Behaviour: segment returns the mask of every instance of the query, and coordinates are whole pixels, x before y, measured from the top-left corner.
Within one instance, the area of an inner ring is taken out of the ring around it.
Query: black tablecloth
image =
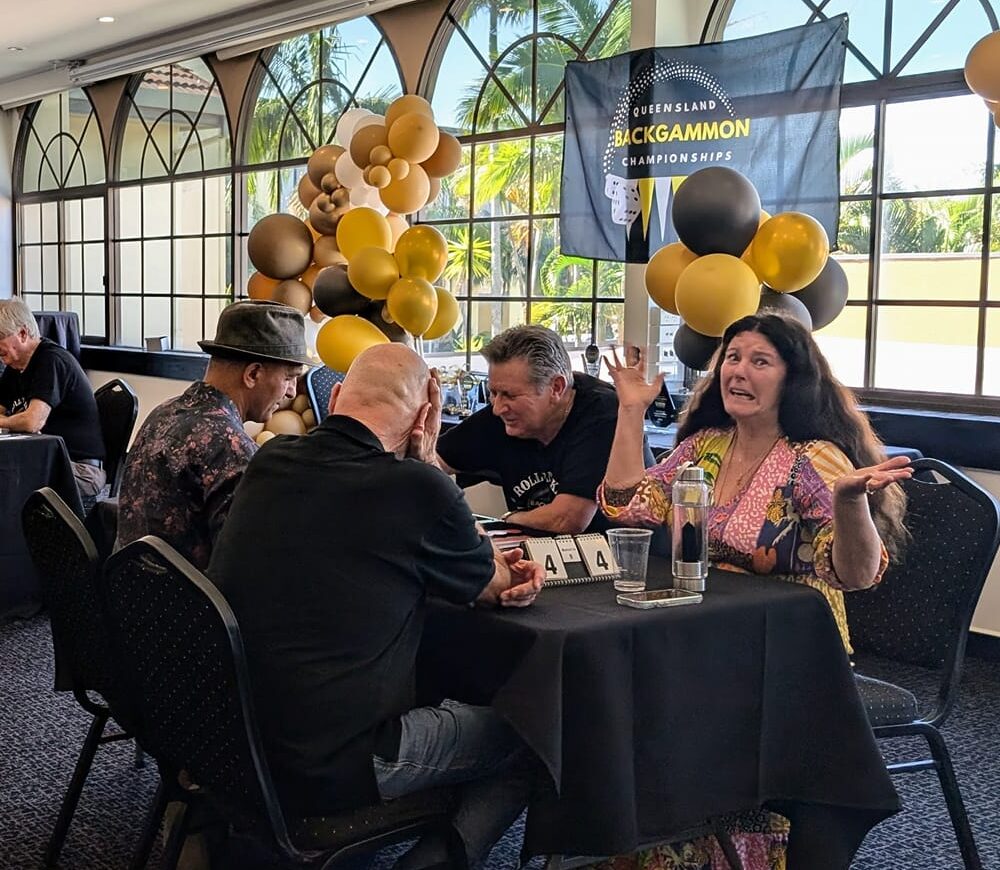
[[[431,603],[420,660],[420,690],[423,701],[445,696],[492,705],[507,718],[546,764],[559,791],[532,803],[525,834],[528,853],[617,854],[701,823],[713,815],[765,805],[792,818],[789,870],[845,868],[869,828],[898,809],[898,799],[877,749],[828,605],[817,592],[797,584],[714,571],[703,604],[643,611],[621,607],[609,582],[545,590],[533,607],[522,610],[469,610],[438,602]],[[663,577],[667,564],[654,559],[650,573]]]
[[[31,615],[41,607],[41,599],[39,583],[21,531],[21,511],[24,503],[33,490],[50,485],[77,513],[82,515],[82,506],[63,439],[56,436],[38,435],[0,436],[0,619]]]

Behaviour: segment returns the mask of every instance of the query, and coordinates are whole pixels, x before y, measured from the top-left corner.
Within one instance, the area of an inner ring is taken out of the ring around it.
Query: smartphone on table
[[[640,609],[647,609],[700,603],[704,598],[701,593],[678,589],[664,589],[638,592],[622,593],[617,595],[617,602],[622,605]]]

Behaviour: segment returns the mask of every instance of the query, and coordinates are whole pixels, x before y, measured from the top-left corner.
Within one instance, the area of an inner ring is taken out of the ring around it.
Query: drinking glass
[[[607,531],[607,535],[612,551],[621,573],[619,578],[614,580],[614,588],[618,591],[634,592],[645,590],[647,568],[652,530],[628,528],[614,528]]]

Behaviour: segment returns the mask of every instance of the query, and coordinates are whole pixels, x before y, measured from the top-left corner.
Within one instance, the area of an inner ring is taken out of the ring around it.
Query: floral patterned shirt
[[[116,550],[149,533],[165,540],[200,569],[207,567],[214,541],[228,513],[235,488],[257,447],[244,428],[242,418],[234,402],[224,393],[202,381],[195,382],[181,395],[158,406],[144,422],[127,456],[119,498],[119,519]]]
[[[766,574],[806,584],[820,591],[829,602],[847,650],[851,650],[841,584],[832,565],[834,481],[853,470],[850,460],[836,445],[825,441],[794,443],[783,437],[778,441],[743,488],[725,503],[711,505],[708,524],[710,559],[718,567],[749,573]],[[685,439],[659,464],[649,469],[626,505],[610,504],[601,485],[597,495],[599,507],[611,519],[621,524],[652,525],[671,522],[671,488],[679,467],[688,461],[703,468],[709,485],[714,485],[735,430],[706,429]],[[889,563],[884,546],[876,583]]]

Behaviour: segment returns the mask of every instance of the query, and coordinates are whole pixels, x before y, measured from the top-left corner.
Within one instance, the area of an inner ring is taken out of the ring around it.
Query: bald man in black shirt
[[[308,436],[272,438],[250,462],[213,553],[208,573],[223,589],[238,618],[245,641],[265,747],[284,803],[310,816],[396,797],[436,785],[466,783],[454,821],[475,866],[524,807],[531,778],[524,773],[527,751],[507,724],[490,709],[447,701],[438,707],[415,708],[414,671],[427,594],[438,595],[456,603],[522,606],[532,603],[545,575],[540,566],[523,560],[519,551],[501,555],[478,530],[460,489],[433,463],[440,418],[440,388],[419,356],[400,344],[381,345],[362,353],[331,397],[331,415]],[[443,844],[424,842],[402,861],[404,867],[430,866],[443,858]]]

